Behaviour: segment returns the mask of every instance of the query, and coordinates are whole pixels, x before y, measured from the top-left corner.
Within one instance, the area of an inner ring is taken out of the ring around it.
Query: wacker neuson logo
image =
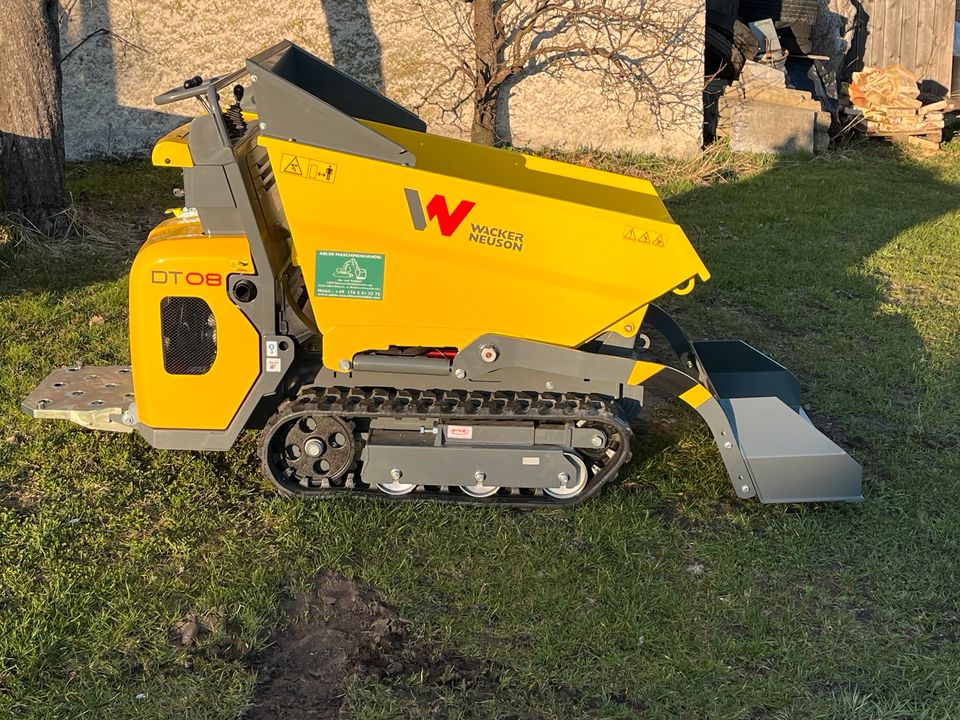
[[[472,201],[462,199],[452,211],[444,195],[434,195],[425,207],[417,190],[406,188],[404,190],[414,228],[419,231],[426,230],[430,221],[436,220],[442,237],[452,237],[477,204]],[[523,233],[499,227],[495,227],[471,221],[470,226],[469,241],[495,248],[523,251]]]

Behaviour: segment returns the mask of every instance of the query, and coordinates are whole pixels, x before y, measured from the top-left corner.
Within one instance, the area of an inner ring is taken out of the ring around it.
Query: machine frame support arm
[[[622,397],[642,398],[645,389],[680,399],[697,411],[710,427],[735,490],[740,497],[749,498],[757,495],[749,468],[738,448],[736,437],[722,409],[710,390],[693,377],[675,368],[658,363],[597,354],[530,341],[489,335],[483,336],[459,353],[454,363],[454,370],[461,369],[475,381],[485,376],[496,377],[502,369],[550,376],[553,389],[562,392],[576,387],[583,377],[608,379],[620,387]],[[483,361],[483,350],[486,346],[496,348],[497,358],[492,362]]]
[[[810,423],[799,402],[799,381],[781,365],[741,341],[690,342],[674,320],[652,305],[646,323],[661,332],[674,348],[685,371],[656,362],[593,353],[548,344],[494,335],[484,335],[457,354],[452,369],[477,382],[508,380],[560,392],[583,391],[586,377],[602,392],[611,385],[617,388],[615,395],[642,401],[647,390],[682,400],[699,413],[711,431],[736,494],[743,498],[755,497],[766,503],[837,501],[861,502],[861,466]]]

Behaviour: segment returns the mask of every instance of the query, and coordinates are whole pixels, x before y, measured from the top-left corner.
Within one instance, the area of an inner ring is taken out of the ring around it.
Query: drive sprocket
[[[295,495],[326,483],[334,487],[342,486],[346,475],[356,464],[359,448],[354,435],[353,423],[333,415],[319,413],[306,403],[298,408],[295,404],[287,413],[276,416],[264,431],[262,459],[267,474],[284,495]]]

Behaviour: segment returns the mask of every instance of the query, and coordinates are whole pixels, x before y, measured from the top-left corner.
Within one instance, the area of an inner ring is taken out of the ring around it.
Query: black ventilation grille
[[[216,359],[217,349],[216,320],[209,306],[203,299],[195,297],[166,297],[161,300],[161,330],[163,342],[163,359],[166,372],[173,375],[202,375],[209,371]]]

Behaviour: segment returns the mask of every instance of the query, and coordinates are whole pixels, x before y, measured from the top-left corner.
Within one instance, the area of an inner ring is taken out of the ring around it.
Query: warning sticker
[[[383,290],[385,258],[384,254],[358,253],[318,250],[315,257],[315,284],[314,295],[318,297],[334,297],[375,300],[382,300]]]
[[[666,241],[662,234],[658,233],[651,234],[649,231],[638,232],[633,226],[626,226],[623,235],[624,239],[635,241],[661,248],[665,246]]]
[[[300,176],[304,175],[298,157],[285,154],[282,157],[282,166],[283,172]]]
[[[446,431],[447,438],[466,439],[472,439],[473,435],[473,426],[448,425]]]
[[[335,182],[337,165],[291,154],[283,153],[281,160],[281,169],[284,173],[298,176],[308,179],[329,183]]]

